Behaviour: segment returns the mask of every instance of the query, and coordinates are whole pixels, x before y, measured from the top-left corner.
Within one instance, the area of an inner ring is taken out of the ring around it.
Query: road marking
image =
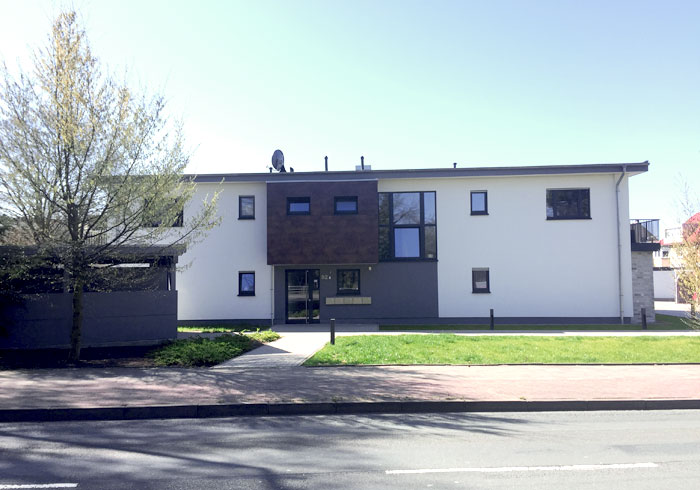
[[[0,489],[33,489],[56,488],[75,488],[79,485],[76,483],[51,483],[47,484],[0,484]]]
[[[480,473],[500,473],[515,472],[538,471],[592,471],[597,470],[622,469],[657,468],[658,464],[650,462],[644,463],[614,464],[563,465],[559,466],[532,466],[510,467],[492,467],[470,468],[419,469],[411,470],[386,470],[385,474],[414,474],[437,473],[465,473],[469,472]]]

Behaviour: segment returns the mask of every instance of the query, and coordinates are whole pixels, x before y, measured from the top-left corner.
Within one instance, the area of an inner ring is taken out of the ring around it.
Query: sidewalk
[[[290,327],[282,329],[283,338],[218,366],[198,369],[171,368],[51,369],[0,371],[0,421],[163,418],[252,415],[425,412],[636,409],[700,408],[700,364],[672,365],[526,365],[472,366],[372,366],[306,368],[299,364],[328,341],[329,333],[315,327]],[[340,326],[338,335],[376,333],[376,326]]]

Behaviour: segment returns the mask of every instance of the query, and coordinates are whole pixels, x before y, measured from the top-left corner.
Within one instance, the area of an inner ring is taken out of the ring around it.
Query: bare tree
[[[215,195],[204,199],[193,213],[183,219],[183,205],[193,197],[196,184],[182,175],[189,158],[183,148],[181,125],[164,116],[164,97],[142,95],[132,92],[125,84],[102,72],[74,12],[64,12],[57,17],[46,46],[34,53],[33,70],[14,77],[4,64],[0,87],[0,211],[25,232],[27,244],[35,247],[40,255],[49,256],[64,268],[72,296],[73,316],[69,360],[76,362],[80,355],[84,289],[95,264],[107,257],[128,249],[137,262],[140,250],[171,247],[180,244],[184,246],[199,238],[216,223]]]

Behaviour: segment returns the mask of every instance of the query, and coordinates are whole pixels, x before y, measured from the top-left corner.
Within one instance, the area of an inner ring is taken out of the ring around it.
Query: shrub
[[[276,332],[266,331],[246,334],[227,334],[211,339],[196,337],[178,340],[164,346],[152,352],[151,355],[158,366],[177,366],[190,367],[215,365],[240,355],[266,342],[277,340],[280,336]]]

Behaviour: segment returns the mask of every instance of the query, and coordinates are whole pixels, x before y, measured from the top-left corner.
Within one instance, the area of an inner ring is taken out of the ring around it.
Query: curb
[[[353,414],[395,414],[493,412],[597,411],[610,410],[680,410],[700,409],[700,399],[640,399],[636,400],[613,400],[483,401],[409,401],[285,403],[250,403],[207,405],[181,405],[126,407],[15,409],[0,409],[0,422],[39,422],[107,420],[131,420],[252,416],[330,415]]]

